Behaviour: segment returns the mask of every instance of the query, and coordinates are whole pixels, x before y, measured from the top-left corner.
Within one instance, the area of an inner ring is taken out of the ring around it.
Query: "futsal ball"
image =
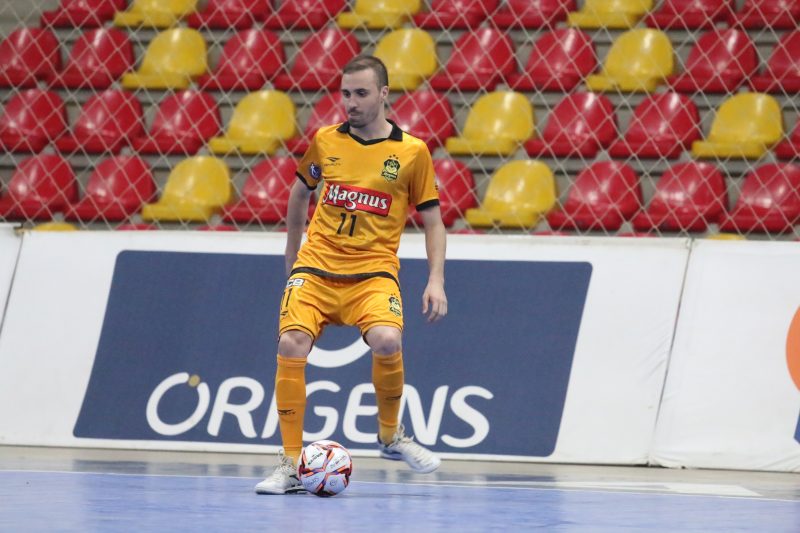
[[[304,448],[301,454],[298,467],[298,476],[305,489],[312,494],[322,497],[334,496],[342,492],[348,486],[350,476],[352,472],[352,462],[350,454],[346,448],[336,442],[328,440],[321,440],[310,444]]]

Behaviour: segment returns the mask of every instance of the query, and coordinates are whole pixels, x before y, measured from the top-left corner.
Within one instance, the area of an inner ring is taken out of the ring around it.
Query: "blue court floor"
[[[627,531],[734,532],[800,532],[800,476],[795,474],[670,470],[661,469],[446,461],[441,471],[429,476],[411,474],[395,463],[369,458],[355,458],[352,485],[340,496],[325,499],[305,494],[290,496],[258,496],[252,491],[275,458],[238,454],[181,454],[158,452],[113,452],[106,450],[67,450],[0,446],[0,532],[54,531],[407,531],[418,533],[433,531],[549,531],[608,532]]]

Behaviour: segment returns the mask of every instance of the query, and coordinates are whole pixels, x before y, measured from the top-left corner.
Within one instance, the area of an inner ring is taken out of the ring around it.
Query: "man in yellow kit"
[[[398,281],[399,261],[396,253],[410,205],[416,206],[424,225],[430,277],[422,298],[422,312],[433,322],[447,315],[447,301],[444,289],[445,228],[442,224],[431,156],[424,142],[403,132],[384,116],[389,81],[385,65],[377,58],[359,55],[344,67],[340,91],[348,120],[342,124],[320,128],[297,168],[298,180],[291,189],[287,219],[286,267],[289,278],[281,303],[275,394],[284,449],[278,466],[271,475],[255,487],[258,494],[283,494],[303,491],[295,468],[302,449],[303,420],[306,405],[305,364],[313,343],[327,324],[356,325],[373,353],[372,379],[375,387],[378,410],[378,445],[383,458],[405,461],[414,471],[425,473],[438,469],[441,459],[405,435],[398,417],[404,382],[401,336],[403,325],[402,305]],[[310,193],[323,181],[324,187],[308,230],[306,243],[300,247]]]

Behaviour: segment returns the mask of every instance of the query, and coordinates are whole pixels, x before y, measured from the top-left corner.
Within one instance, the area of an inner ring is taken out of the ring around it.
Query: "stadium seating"
[[[133,0],[129,10],[116,12],[113,20],[115,25],[122,27],[137,27],[168,28],[175,25],[183,18],[195,11],[197,0]]]
[[[440,210],[443,223],[446,227],[451,227],[468,209],[476,207],[478,203],[475,191],[474,175],[464,163],[450,159],[433,159],[433,165],[438,185],[440,201]],[[412,207],[409,222],[420,226],[424,223],[419,213]]]
[[[727,207],[727,191],[724,176],[712,163],[690,161],[677,164],[671,167],[658,179],[653,196],[646,210],[636,214],[632,220],[633,228],[638,231],[678,231],[705,232],[710,224],[719,222]]]
[[[800,21],[800,3],[796,0],[745,0],[744,4],[741,9],[730,16],[729,21],[730,26],[740,26],[749,29],[767,28],[785,30],[796,30]]]
[[[665,0],[657,11],[647,14],[644,19],[645,24],[650,27],[665,30],[685,30],[712,29],[716,23],[727,21],[733,11],[734,0]]]
[[[771,96],[758,93],[741,93],[731,97],[722,103],[712,125],[708,138],[703,141],[695,141],[692,145],[692,154],[698,158],[740,158],[757,159],[766,153],[772,146],[780,141],[783,135],[783,124],[780,104]]]
[[[112,28],[108,29],[101,28],[89,30],[80,35],[73,46],[63,69],[48,76],[48,81],[51,86],[59,88],[82,89],[86,88],[97,89],[107,89],[124,74],[133,69],[135,62],[133,48],[127,34],[120,30]]]
[[[617,136],[616,122],[613,105],[607,97],[593,93],[577,92],[567,96],[554,107],[548,116],[547,121],[540,137],[525,142],[525,149],[531,157],[572,157],[593,158],[601,148],[606,148]]]
[[[0,43],[0,88],[14,87],[21,88],[31,88],[36,86],[38,80],[45,80],[55,72],[61,69],[61,56],[59,50],[59,43],[54,33],[48,29],[32,28],[21,28],[13,31]]]
[[[489,28],[483,28],[465,33],[455,41],[451,55],[444,68],[429,80],[430,86],[437,90],[457,89],[463,91],[473,91],[482,89],[493,90],[497,84],[503,81],[504,77],[514,72],[516,68],[516,62],[514,54],[514,45],[510,37],[497,29]]]
[[[109,89],[91,96],[82,107],[79,115],[71,130],[60,137],[55,142],[57,149],[63,153],[83,152],[88,153],[102,153],[107,152],[116,154],[134,138],[144,133],[142,106],[133,94],[125,91]]]
[[[758,69],[758,57],[754,43],[745,32],[734,29],[712,30],[699,37],[689,53],[683,73],[671,76],[666,80],[671,88],[679,92],[726,93],[734,92]]]
[[[542,35],[535,43],[522,73],[510,73],[507,78],[508,87],[518,91],[548,91],[569,92],[597,69],[598,64],[593,41],[589,35],[578,29],[557,29]]]
[[[11,152],[39,152],[48,144],[63,133],[67,128],[67,112],[63,101],[57,93],[38,89],[26,89],[12,96],[5,105],[3,114],[0,118],[0,149]]]
[[[207,54],[205,41],[202,35],[196,30],[184,28],[176,28],[159,33],[149,44],[138,71],[124,75],[122,79],[123,88],[130,89],[144,88],[149,89],[184,89],[188,87],[193,79],[205,74],[207,70]]]
[[[389,77],[389,86],[390,90],[409,91],[416,89],[426,79],[433,75],[438,67],[435,43],[430,34],[421,29],[399,29],[391,32],[380,39],[375,48],[373,55],[383,61],[388,71]]]
[[[264,27],[268,29],[289,29],[293,30],[320,29],[327,25],[329,21],[344,9],[347,4],[347,0],[283,0],[275,13],[267,17],[264,22]]]
[[[234,34],[224,45],[215,68],[210,72],[199,77],[196,82],[202,89],[223,90],[259,90],[281,71],[286,61],[284,49],[279,37],[270,30],[248,29]]]
[[[248,94],[236,105],[225,134],[211,139],[208,143],[209,150],[216,154],[226,154],[236,152],[243,154],[272,154],[288,140],[296,135],[295,107],[291,99],[284,92],[266,90]]]
[[[750,84],[753,90],[763,92],[783,94],[783,93],[794,94],[800,93],[800,30],[785,33],[777,43],[768,59],[763,73],[750,78]]]
[[[107,22],[113,19],[116,12],[124,9],[127,0],[62,0],[56,9],[43,12],[40,19],[40,25],[44,27],[67,28],[71,27],[92,28],[102,27]]]
[[[769,163],[760,166],[749,173],[744,179],[738,199],[728,215],[719,226],[721,231],[782,233],[791,231],[794,224],[800,222],[800,165],[784,163]]]
[[[690,149],[693,142],[701,138],[700,120],[698,110],[694,102],[687,96],[669,92],[647,96],[634,110],[630,122],[625,129],[624,137],[609,147],[609,153],[612,157],[663,158],[677,158],[686,150]]]
[[[601,75],[589,75],[585,83],[589,89],[595,91],[653,92],[658,84],[662,83],[673,72],[673,51],[671,42],[668,36],[659,30],[647,29],[634,29],[624,33],[614,41],[604,62]]]
[[[214,99],[210,94],[199,91],[187,90],[168,95],[160,102],[149,131],[133,138],[131,144],[135,151],[142,154],[187,155],[195,154],[209,139],[221,132],[220,114]]]
[[[54,213],[62,210],[71,202],[76,201],[78,194],[78,185],[73,171],[66,159],[56,154],[41,154],[26,159],[19,163],[9,181],[5,192],[0,198],[0,217],[12,220],[50,220]]]
[[[653,0],[585,0],[580,11],[568,13],[567,23],[572,26],[588,29],[606,28],[613,29],[627,29],[632,27],[647,13],[652,9]]]
[[[410,21],[412,16],[420,10],[421,0],[355,0],[353,10],[340,13],[335,20],[341,28],[351,28],[381,29],[390,28],[395,29]]]
[[[347,120],[346,112],[339,93],[325,94],[313,107],[307,123],[301,136],[289,139],[285,142],[287,151],[296,155],[303,155],[308,148],[310,142],[318,129],[324,126],[340,123]]]
[[[424,29],[446,29],[450,30],[465,29],[474,29],[489,16],[494,13],[500,3],[500,0],[431,0],[430,5],[430,11],[415,14],[412,18],[415,26]]]
[[[189,14],[186,20],[188,26],[197,29],[203,28],[212,29],[232,29],[241,30],[251,28],[258,21],[264,19],[272,13],[271,0],[209,0],[202,11]]]
[[[54,231],[58,232],[71,231],[78,231],[79,229],[75,225],[65,222],[45,222],[35,225],[31,230],[39,232],[44,231],[50,232]]]
[[[781,142],[775,147],[774,152],[779,159],[791,159],[796,157],[800,157],[800,119],[798,121],[789,137]]]
[[[555,205],[557,197],[555,181],[552,171],[542,162],[528,160],[516,160],[507,163],[500,167],[491,178],[483,200],[480,207],[466,210],[465,218],[471,227],[529,228],[533,228],[539,221],[541,216]]]
[[[326,28],[316,32],[311,33],[301,44],[293,59],[292,65],[288,72],[282,72],[274,78],[273,83],[276,89],[287,91],[291,90],[312,91],[323,89],[331,91],[338,90],[341,79],[341,72],[346,63],[359,53],[361,47],[353,33],[336,28]]]
[[[576,8],[576,0],[505,0],[495,14],[489,17],[492,25],[504,29],[514,29],[523,28],[527,29],[554,28],[558,22],[564,21],[570,11]]]
[[[447,138],[445,147],[449,153],[459,155],[512,155],[520,145],[534,134],[534,114],[532,106],[528,99],[521,93],[504,91],[498,91],[482,95],[470,110],[461,136]]]
[[[643,202],[638,176],[629,166],[620,162],[600,161],[594,163],[579,173],[569,190],[567,198],[562,208],[550,212],[546,217],[552,230],[592,230],[615,231],[619,229],[624,221],[632,217],[639,209]]]
[[[160,199],[154,203],[146,204],[142,210],[142,219],[146,221],[189,221],[200,222],[207,221],[231,199],[232,191],[229,169],[222,159],[206,156],[196,156],[179,162],[170,173]]]
[[[420,89],[403,95],[391,106],[389,117],[393,119],[402,130],[424,141],[431,152],[445,144],[447,138],[454,135],[455,129],[452,107],[449,101],[444,95],[424,89]]]
[[[126,220],[141,209],[142,205],[155,199],[157,190],[149,166],[140,157],[127,155],[111,157],[99,163],[88,178],[83,198],[68,207],[65,211],[65,220],[92,221],[97,220],[118,222]]]
[[[239,200],[222,208],[222,219],[227,222],[249,223],[256,222],[275,224],[283,221],[287,213],[290,190],[296,179],[297,162],[294,158],[285,156],[267,159],[255,165],[246,180]]]

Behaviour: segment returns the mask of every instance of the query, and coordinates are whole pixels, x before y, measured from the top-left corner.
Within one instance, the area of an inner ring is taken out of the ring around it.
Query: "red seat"
[[[48,144],[64,132],[67,127],[67,112],[64,103],[59,95],[54,92],[37,89],[28,89],[15,94],[6,104],[3,114],[0,118],[0,148],[6,151],[15,152],[39,152]]]
[[[162,100],[155,115],[150,131],[133,138],[131,144],[135,151],[146,154],[185,155],[193,155],[213,136],[220,134],[222,128],[220,114],[215,100],[210,94],[199,91],[185,90],[171,95]]]
[[[744,4],[740,10],[729,17],[729,25],[734,26],[741,26],[748,29],[769,28],[774,29],[795,30],[800,22],[800,3],[796,0],[745,0]]]
[[[473,91],[483,89],[494,90],[495,86],[502,81],[504,77],[514,72],[516,65],[514,53],[514,45],[510,37],[499,30],[491,28],[482,28],[471,32],[467,32],[457,39],[449,59],[443,70],[433,76],[429,81],[431,87],[438,90],[449,90],[455,88],[460,90]]]
[[[226,43],[223,48],[215,69],[211,72],[200,76],[197,81],[198,85],[205,89],[228,90],[256,90],[260,89],[283,68],[285,61],[285,54],[283,46],[278,36],[274,32],[255,29],[247,29],[234,34]]]
[[[302,136],[290,139],[286,143],[286,147],[289,152],[298,155],[303,155],[308,148],[311,140],[320,127],[341,123],[347,120],[346,112],[341,101],[340,93],[333,93],[325,94],[314,106]]]
[[[800,93],[800,29],[783,35],[776,45],[767,61],[766,67],[763,74],[751,77],[750,82],[752,88],[757,92],[782,93]]]
[[[433,163],[439,189],[441,216],[445,227],[451,227],[455,221],[462,217],[466,210],[478,206],[478,199],[476,194],[473,174],[465,164],[459,161],[450,159],[435,159]],[[407,223],[414,223],[422,227],[422,218],[413,206]]]
[[[58,41],[54,33],[48,29],[32,28],[21,28],[14,31],[0,43],[0,87],[8,87],[31,88],[36,86],[37,80],[45,80],[55,72],[61,69],[61,58]]]
[[[289,70],[276,76],[273,83],[278,90],[285,90],[315,91],[321,89],[338,90],[341,78],[341,72],[344,66],[355,56],[360,53],[361,48],[355,36],[351,33],[336,27],[330,27],[310,34],[300,46],[293,60],[292,66]]]
[[[264,22],[264,27],[270,29],[289,29],[293,30],[308,29],[319,29],[324,27],[338,14],[345,8],[348,0],[283,0],[276,12],[266,18]]]
[[[291,157],[276,157],[262,161],[254,166],[244,185],[240,199],[234,203],[224,207],[222,217],[225,222],[237,222],[242,223],[257,222],[274,224],[282,222],[286,218],[290,190],[296,179],[297,161]]]
[[[534,43],[532,50],[522,73],[512,73],[506,78],[511,88],[518,91],[549,91],[568,92],[578,85],[585,77],[595,71],[598,65],[594,44],[591,37],[583,31],[576,29],[558,29],[545,34]]]
[[[779,159],[791,159],[796,157],[800,157],[800,121],[799,119],[789,138],[781,142],[775,147],[774,151]]]
[[[646,210],[639,213],[632,219],[634,229],[640,231],[658,230],[667,231],[706,231],[710,223],[717,223],[725,212],[727,205],[727,191],[724,177],[714,165],[709,163],[691,161],[677,164],[671,167],[658,179],[653,196]]]
[[[667,77],[667,83],[675,90],[681,92],[727,93],[734,92],[758,68],[758,57],[754,43],[745,32],[734,29],[712,30],[702,35],[692,48],[686,61],[684,73]]]
[[[506,0],[503,5],[490,19],[491,24],[499,28],[529,28],[533,29],[547,27],[555,27],[556,23],[566,20],[568,12],[577,10],[575,0]]]
[[[144,133],[142,106],[133,94],[119,90],[107,90],[90,97],[83,106],[72,130],[56,140],[56,146],[60,152],[70,153],[80,151],[91,153],[99,153],[108,152],[116,154],[135,137]]]
[[[647,26],[664,30],[710,29],[714,27],[716,23],[727,21],[733,12],[733,0],[665,0],[659,9],[645,16],[644,21]]]
[[[474,29],[484,20],[495,12],[499,4],[499,0],[431,0],[430,11],[414,14],[413,21],[415,26],[424,29]]]
[[[617,136],[617,130],[613,104],[607,97],[601,94],[580,92],[571,94],[562,99],[550,112],[540,138],[529,139],[524,145],[528,154],[534,157],[594,157],[600,149],[608,146]]]
[[[579,173],[569,191],[567,199],[562,208],[550,212],[546,217],[552,230],[570,229],[615,231],[619,229],[623,222],[635,214],[640,208],[643,202],[638,176],[629,166],[620,162],[600,161],[593,164]]]
[[[94,28],[101,27],[107,22],[113,19],[115,12],[126,9],[126,0],[61,0],[60,4],[56,9],[42,13],[40,23],[42,27],[73,27]]]
[[[63,70],[53,73],[49,78],[50,84],[55,87],[77,89],[81,88],[104,89],[108,88],[126,72],[134,69],[135,61],[132,45],[126,33],[117,28],[89,30],[81,35],[74,44]]]
[[[6,191],[0,198],[0,217],[15,220],[50,220],[54,213],[63,210],[71,202],[76,201],[78,194],[78,185],[73,171],[69,164],[63,157],[53,154],[41,154],[24,160],[18,165],[10,180]]]
[[[189,27],[195,28],[218,29],[233,29],[240,30],[250,28],[259,20],[263,20],[272,12],[270,0],[209,0],[204,9],[189,15],[186,20]]]
[[[625,131],[624,138],[612,144],[609,149],[609,153],[612,157],[665,158],[677,158],[684,151],[689,149],[693,141],[700,140],[702,135],[698,110],[695,104],[688,96],[675,93],[662,93],[648,96],[639,103],[634,110],[629,124]]]
[[[771,232],[778,233],[791,231],[793,225],[800,221],[800,166],[786,163],[769,163],[756,168],[745,177],[739,196],[730,213],[720,225],[720,231],[757,232]]]
[[[149,167],[140,157],[127,155],[111,157],[101,162],[89,176],[84,197],[66,210],[65,216],[66,220],[92,221],[96,220],[122,222],[139,211],[144,204],[156,200],[157,188]]]
[[[432,153],[437,148],[444,145],[447,138],[455,135],[455,128],[452,107],[448,99],[444,95],[431,91],[422,89],[402,95],[392,106],[390,116],[402,130],[424,141]]]

